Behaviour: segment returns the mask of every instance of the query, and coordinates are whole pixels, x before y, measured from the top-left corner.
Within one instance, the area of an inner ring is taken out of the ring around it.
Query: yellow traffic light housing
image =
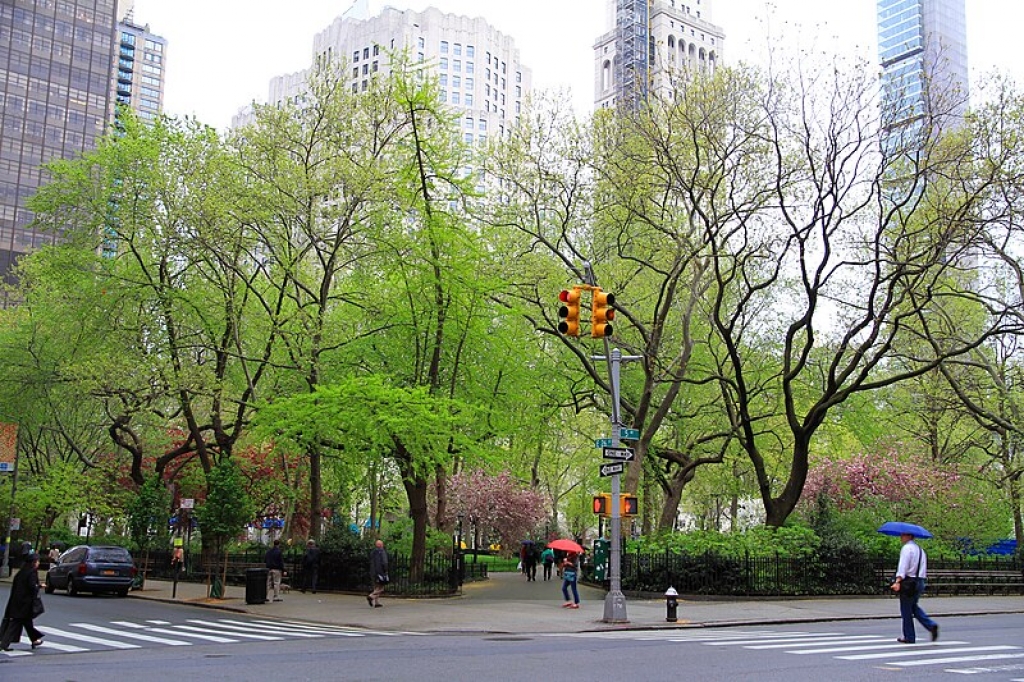
[[[566,336],[575,337],[579,337],[580,327],[579,323],[580,317],[581,287],[574,287],[570,290],[564,290],[560,292],[559,299],[563,304],[559,309],[558,313],[561,320],[558,325],[558,332]]]
[[[614,294],[603,292],[599,287],[595,287],[592,293],[591,334],[591,338],[604,338],[613,334],[613,327],[610,323],[615,317],[614,305],[615,299]]]
[[[635,495],[627,494],[620,494],[620,517],[630,517],[638,515],[638,501]]]
[[[610,516],[611,512],[611,493],[602,493],[594,496],[593,499],[593,512],[598,515],[605,517]]]

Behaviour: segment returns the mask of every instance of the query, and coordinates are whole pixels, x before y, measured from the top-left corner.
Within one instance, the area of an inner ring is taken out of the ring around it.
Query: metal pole
[[[625,598],[621,590],[621,577],[620,573],[621,559],[620,547],[621,543],[620,475],[615,473],[612,477],[612,488],[610,530],[610,590],[605,599],[603,621],[609,623],[628,623]],[[619,432],[620,428],[619,417],[619,378],[622,355],[618,349],[613,349],[608,357],[611,382],[612,399],[611,436],[613,447],[619,447],[620,443]]]

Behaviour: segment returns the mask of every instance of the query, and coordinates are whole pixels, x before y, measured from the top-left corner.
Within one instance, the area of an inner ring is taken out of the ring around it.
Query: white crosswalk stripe
[[[183,647],[205,644],[234,644],[252,642],[381,636],[398,636],[417,633],[406,633],[362,630],[355,628],[298,621],[242,620],[235,618],[187,619],[178,623],[165,620],[149,620],[141,621],[119,620],[97,623],[75,622],[62,627],[39,626],[45,636],[42,646],[36,649],[18,648],[0,653],[0,657],[22,657],[40,654],[77,653],[106,649],[137,649],[147,645]]]
[[[717,647],[738,647],[750,650],[779,650],[787,654],[806,656],[815,655],[827,655],[838,660],[874,662],[889,666],[912,668],[928,666],[954,666],[985,661],[1024,659],[1024,647],[1015,644],[973,645],[966,641],[949,639],[936,642],[921,642],[911,645],[896,642],[892,636],[880,635],[851,635],[838,632],[776,631],[765,630],[734,632],[704,630],[688,632],[666,630],[652,633],[629,632],[575,633],[555,636],[606,639],[631,639],[637,641],[656,641],[686,643]],[[971,674],[989,669],[975,667],[946,667],[944,672]]]

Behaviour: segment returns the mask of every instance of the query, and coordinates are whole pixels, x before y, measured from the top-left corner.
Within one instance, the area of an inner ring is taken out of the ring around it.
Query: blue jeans
[[[569,588],[571,585],[574,601],[574,603],[578,604],[580,600],[579,599],[576,580],[563,580],[562,592],[566,601],[570,601],[569,596]]]
[[[902,621],[903,639],[911,643],[916,641],[915,617],[929,632],[937,625],[918,604],[920,597],[925,590],[926,580],[918,577],[917,582],[918,588],[913,596],[907,597],[901,592],[899,593],[900,611]]]

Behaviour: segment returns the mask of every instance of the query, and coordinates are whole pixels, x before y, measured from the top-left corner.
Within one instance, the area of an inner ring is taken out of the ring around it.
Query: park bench
[[[1024,572],[1017,570],[990,570],[958,568],[954,569],[929,569],[927,581],[927,593],[934,595],[987,594],[1024,594]]]

